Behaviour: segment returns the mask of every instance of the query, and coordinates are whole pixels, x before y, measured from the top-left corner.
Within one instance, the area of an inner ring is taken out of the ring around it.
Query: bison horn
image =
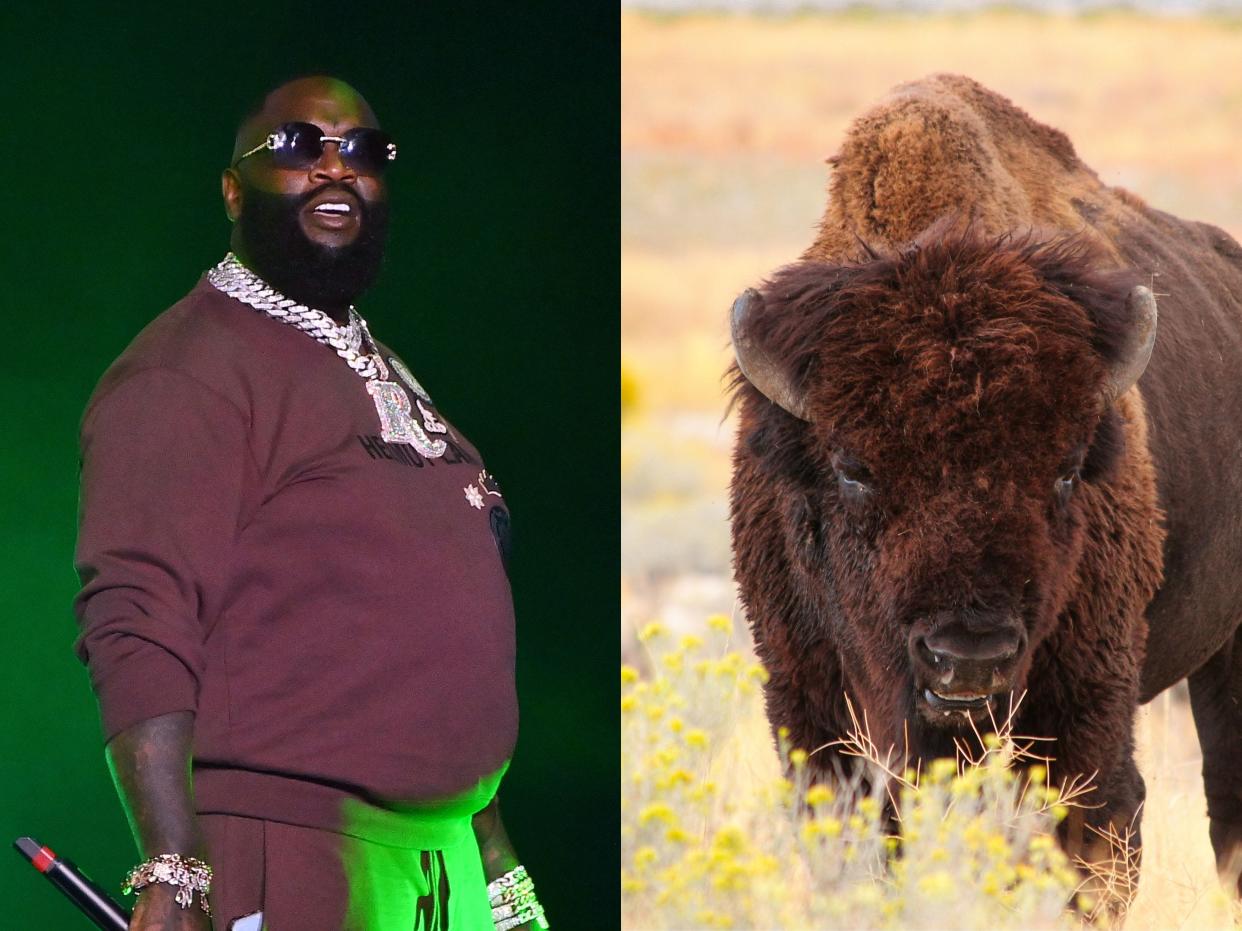
[[[1153,351],[1157,327],[1157,310],[1155,298],[1149,288],[1140,285],[1132,288],[1127,297],[1127,305],[1132,323],[1120,358],[1113,364],[1103,390],[1103,401],[1105,406],[1109,405],[1135,384],[1146,368]]]
[[[731,333],[735,356],[740,371],[751,384],[771,401],[799,419],[808,420],[804,397],[792,382],[787,371],[761,346],[747,334],[747,329],[754,316],[753,310],[762,304],[762,296],[754,289],[747,289],[733,303],[731,313]]]

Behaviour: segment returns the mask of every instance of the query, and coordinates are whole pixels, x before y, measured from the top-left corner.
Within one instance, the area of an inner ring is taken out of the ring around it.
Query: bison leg
[[[1096,808],[1071,806],[1069,815],[1058,829],[1063,848],[1085,879],[1079,888],[1093,900],[1088,913],[1095,915],[1108,914],[1119,917],[1126,912],[1137,891],[1141,853],[1141,811],[1145,796],[1145,784],[1131,755],[1105,777],[1097,778],[1098,798],[1108,800],[1104,806]]]
[[[1204,666],[1190,676],[1188,680],[1192,709],[1203,758],[1203,776],[1210,826],[1210,836],[1222,880],[1238,894],[1242,894],[1242,653],[1236,633]]]

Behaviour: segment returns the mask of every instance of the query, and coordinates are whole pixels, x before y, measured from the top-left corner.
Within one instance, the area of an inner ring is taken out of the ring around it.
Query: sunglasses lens
[[[351,130],[344,135],[345,141],[341,146],[341,157],[359,171],[370,174],[381,174],[389,166],[391,138],[388,134],[380,130],[371,128],[359,128]]]
[[[307,167],[319,159],[322,151],[321,138],[323,134],[319,128],[311,124],[302,122],[293,122],[280,125],[274,132],[274,146],[272,150],[273,161],[280,168],[300,168]]]

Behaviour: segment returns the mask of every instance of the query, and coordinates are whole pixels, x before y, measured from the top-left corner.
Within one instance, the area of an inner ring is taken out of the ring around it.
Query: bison
[[[770,723],[812,754],[810,765],[827,778],[851,765],[831,744],[851,729],[847,701],[866,715],[873,741],[921,759],[954,754],[954,740],[990,726],[1020,693],[1014,733],[1052,739],[1057,778],[1095,775],[1094,808],[1074,812],[1061,829],[1066,848],[1090,861],[1106,857],[1096,831],[1137,829],[1145,785],[1134,761],[1133,724],[1138,705],[1188,676],[1217,865],[1236,886],[1242,838],[1242,270],[1242,248],[1221,229],[1162,213],[1122,189],[1105,185],[1077,156],[1069,139],[968,78],[941,74],[905,85],[854,123],[833,165],[828,204],[815,239],[799,260],[737,299],[732,310],[738,426],[731,494],[734,569],[759,658],[770,675],[764,694]]]

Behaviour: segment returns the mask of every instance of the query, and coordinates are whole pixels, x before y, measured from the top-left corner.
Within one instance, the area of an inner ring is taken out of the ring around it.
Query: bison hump
[[[892,247],[915,240],[929,227],[946,220],[972,221],[985,235],[1035,228],[1072,231],[1083,228],[1082,204],[1103,202],[1109,195],[1094,173],[1080,162],[1066,134],[1038,122],[1003,97],[960,75],[937,75],[897,87],[886,100],[854,122],[838,155],[834,159],[829,201],[818,238],[805,257],[833,261],[854,253],[859,238],[871,245]]]

